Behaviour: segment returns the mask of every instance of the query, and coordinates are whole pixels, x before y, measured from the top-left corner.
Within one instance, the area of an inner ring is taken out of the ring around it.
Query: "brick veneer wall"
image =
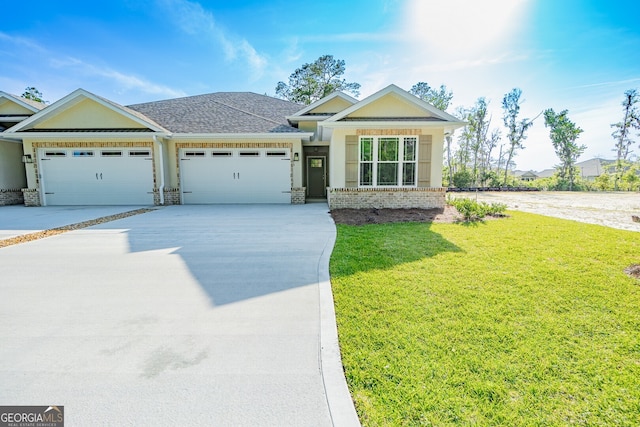
[[[328,204],[330,209],[351,208],[357,209],[370,208],[421,208],[425,209],[438,208],[444,208],[446,201],[446,188],[397,188],[393,189],[389,188],[382,189],[378,188],[330,188],[328,191]]]
[[[0,189],[0,206],[9,205],[16,205],[24,203],[24,198],[21,190],[11,189]]]
[[[181,203],[180,198],[180,194],[179,189],[175,188],[165,188],[163,191],[164,201],[163,206],[176,205],[180,205]],[[154,189],[153,195],[154,201],[154,205],[158,206],[161,205],[159,189]]]
[[[181,203],[180,192],[179,188],[165,188],[164,191],[164,203],[166,206],[173,205],[180,205]]]
[[[38,189],[30,189],[26,188],[22,190],[24,201],[24,205],[28,207],[34,207],[41,206],[40,198],[40,194]]]
[[[306,187],[302,187],[298,188],[292,188],[291,193],[291,203],[294,204],[305,204],[306,200],[305,193],[306,195]]]

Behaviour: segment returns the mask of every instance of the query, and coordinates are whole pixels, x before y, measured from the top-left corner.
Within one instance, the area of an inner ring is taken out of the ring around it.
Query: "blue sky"
[[[435,87],[444,84],[454,92],[452,107],[472,105],[479,96],[489,98],[495,127],[502,127],[501,99],[515,86],[523,90],[522,117],[534,117],[545,108],[568,109],[570,118],[585,130],[579,141],[589,147],[582,158],[613,156],[610,124],[622,119],[621,103],[625,89],[640,88],[640,3],[636,0],[424,0],[278,1],[112,0],[105,2],[36,0],[28,2],[10,1],[2,7],[4,18],[0,27],[0,90],[20,95],[28,85],[37,87],[51,103],[80,87],[124,105],[161,99],[219,91],[249,91],[274,95],[277,81],[286,81],[294,70],[326,53],[347,62],[346,80],[362,84],[360,99],[392,83],[407,89],[422,80]],[[519,169],[545,169],[558,163],[542,121],[539,117],[516,160]]]

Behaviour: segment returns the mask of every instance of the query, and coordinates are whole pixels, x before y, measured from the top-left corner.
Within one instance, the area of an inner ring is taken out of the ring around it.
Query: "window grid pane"
[[[373,163],[361,163],[360,168],[360,185],[365,186],[373,186]]]
[[[399,142],[398,138],[378,138],[378,161],[383,162],[398,162],[398,148]]]
[[[398,175],[397,177],[398,169],[398,163],[379,163],[377,170],[377,185],[386,186],[393,185],[397,185]]]
[[[404,163],[403,166],[403,181],[402,185],[406,185],[407,186],[411,185],[415,185],[415,163]]]
[[[360,160],[363,161],[373,161],[373,138],[362,138],[360,148],[361,146]]]
[[[404,143],[404,161],[415,161],[416,157],[415,146],[416,148],[417,138],[411,137],[413,138],[405,138]]]

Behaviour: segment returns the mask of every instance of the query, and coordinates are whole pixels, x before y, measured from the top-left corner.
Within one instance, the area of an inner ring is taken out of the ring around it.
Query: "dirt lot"
[[[622,192],[595,193],[561,192],[480,192],[476,193],[450,193],[451,197],[467,197],[491,203],[498,202],[506,204],[509,210],[515,210],[589,223],[615,228],[640,232],[640,223],[632,221],[632,215],[640,216],[640,193]]]

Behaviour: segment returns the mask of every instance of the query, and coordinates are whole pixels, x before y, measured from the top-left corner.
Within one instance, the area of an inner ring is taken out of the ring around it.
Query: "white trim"
[[[307,138],[311,138],[314,134],[311,132],[300,132],[296,133],[287,132],[283,133],[240,133],[236,134],[230,133],[175,133],[170,136],[175,140],[213,139],[222,139],[226,140],[239,139],[270,139],[279,140],[286,139],[301,140]]]
[[[457,121],[453,122],[449,121],[359,121],[337,122],[329,122],[325,121],[320,123],[323,127],[332,128],[356,128],[379,129],[396,129],[419,128],[444,128],[445,134],[447,130],[454,130],[465,126],[467,123],[463,121]]]
[[[367,135],[358,137],[358,188],[363,188],[367,189],[376,188],[416,188],[418,183],[419,145],[419,136],[415,135]],[[381,161],[379,158],[379,143],[380,139],[397,139],[397,160],[393,161]],[[393,164],[397,165],[396,178],[396,184],[377,184],[378,178],[378,166],[381,164]],[[414,159],[410,161],[404,161],[404,150],[406,139],[414,139]],[[361,164],[371,164],[371,185],[361,184]],[[371,139],[371,161],[362,161],[362,139]],[[414,183],[407,185],[403,183],[404,173],[404,165],[408,163],[414,165],[413,179]]]
[[[93,131],[83,132],[16,132],[15,135],[21,141],[25,139],[31,139],[35,140],[40,139],[54,139],[58,138],[73,139],[83,139],[90,138],[94,139],[107,138],[115,138],[119,137],[124,138],[134,138],[138,139],[146,137],[151,140],[154,135],[161,137],[165,137],[164,135],[153,132],[91,132]]]

